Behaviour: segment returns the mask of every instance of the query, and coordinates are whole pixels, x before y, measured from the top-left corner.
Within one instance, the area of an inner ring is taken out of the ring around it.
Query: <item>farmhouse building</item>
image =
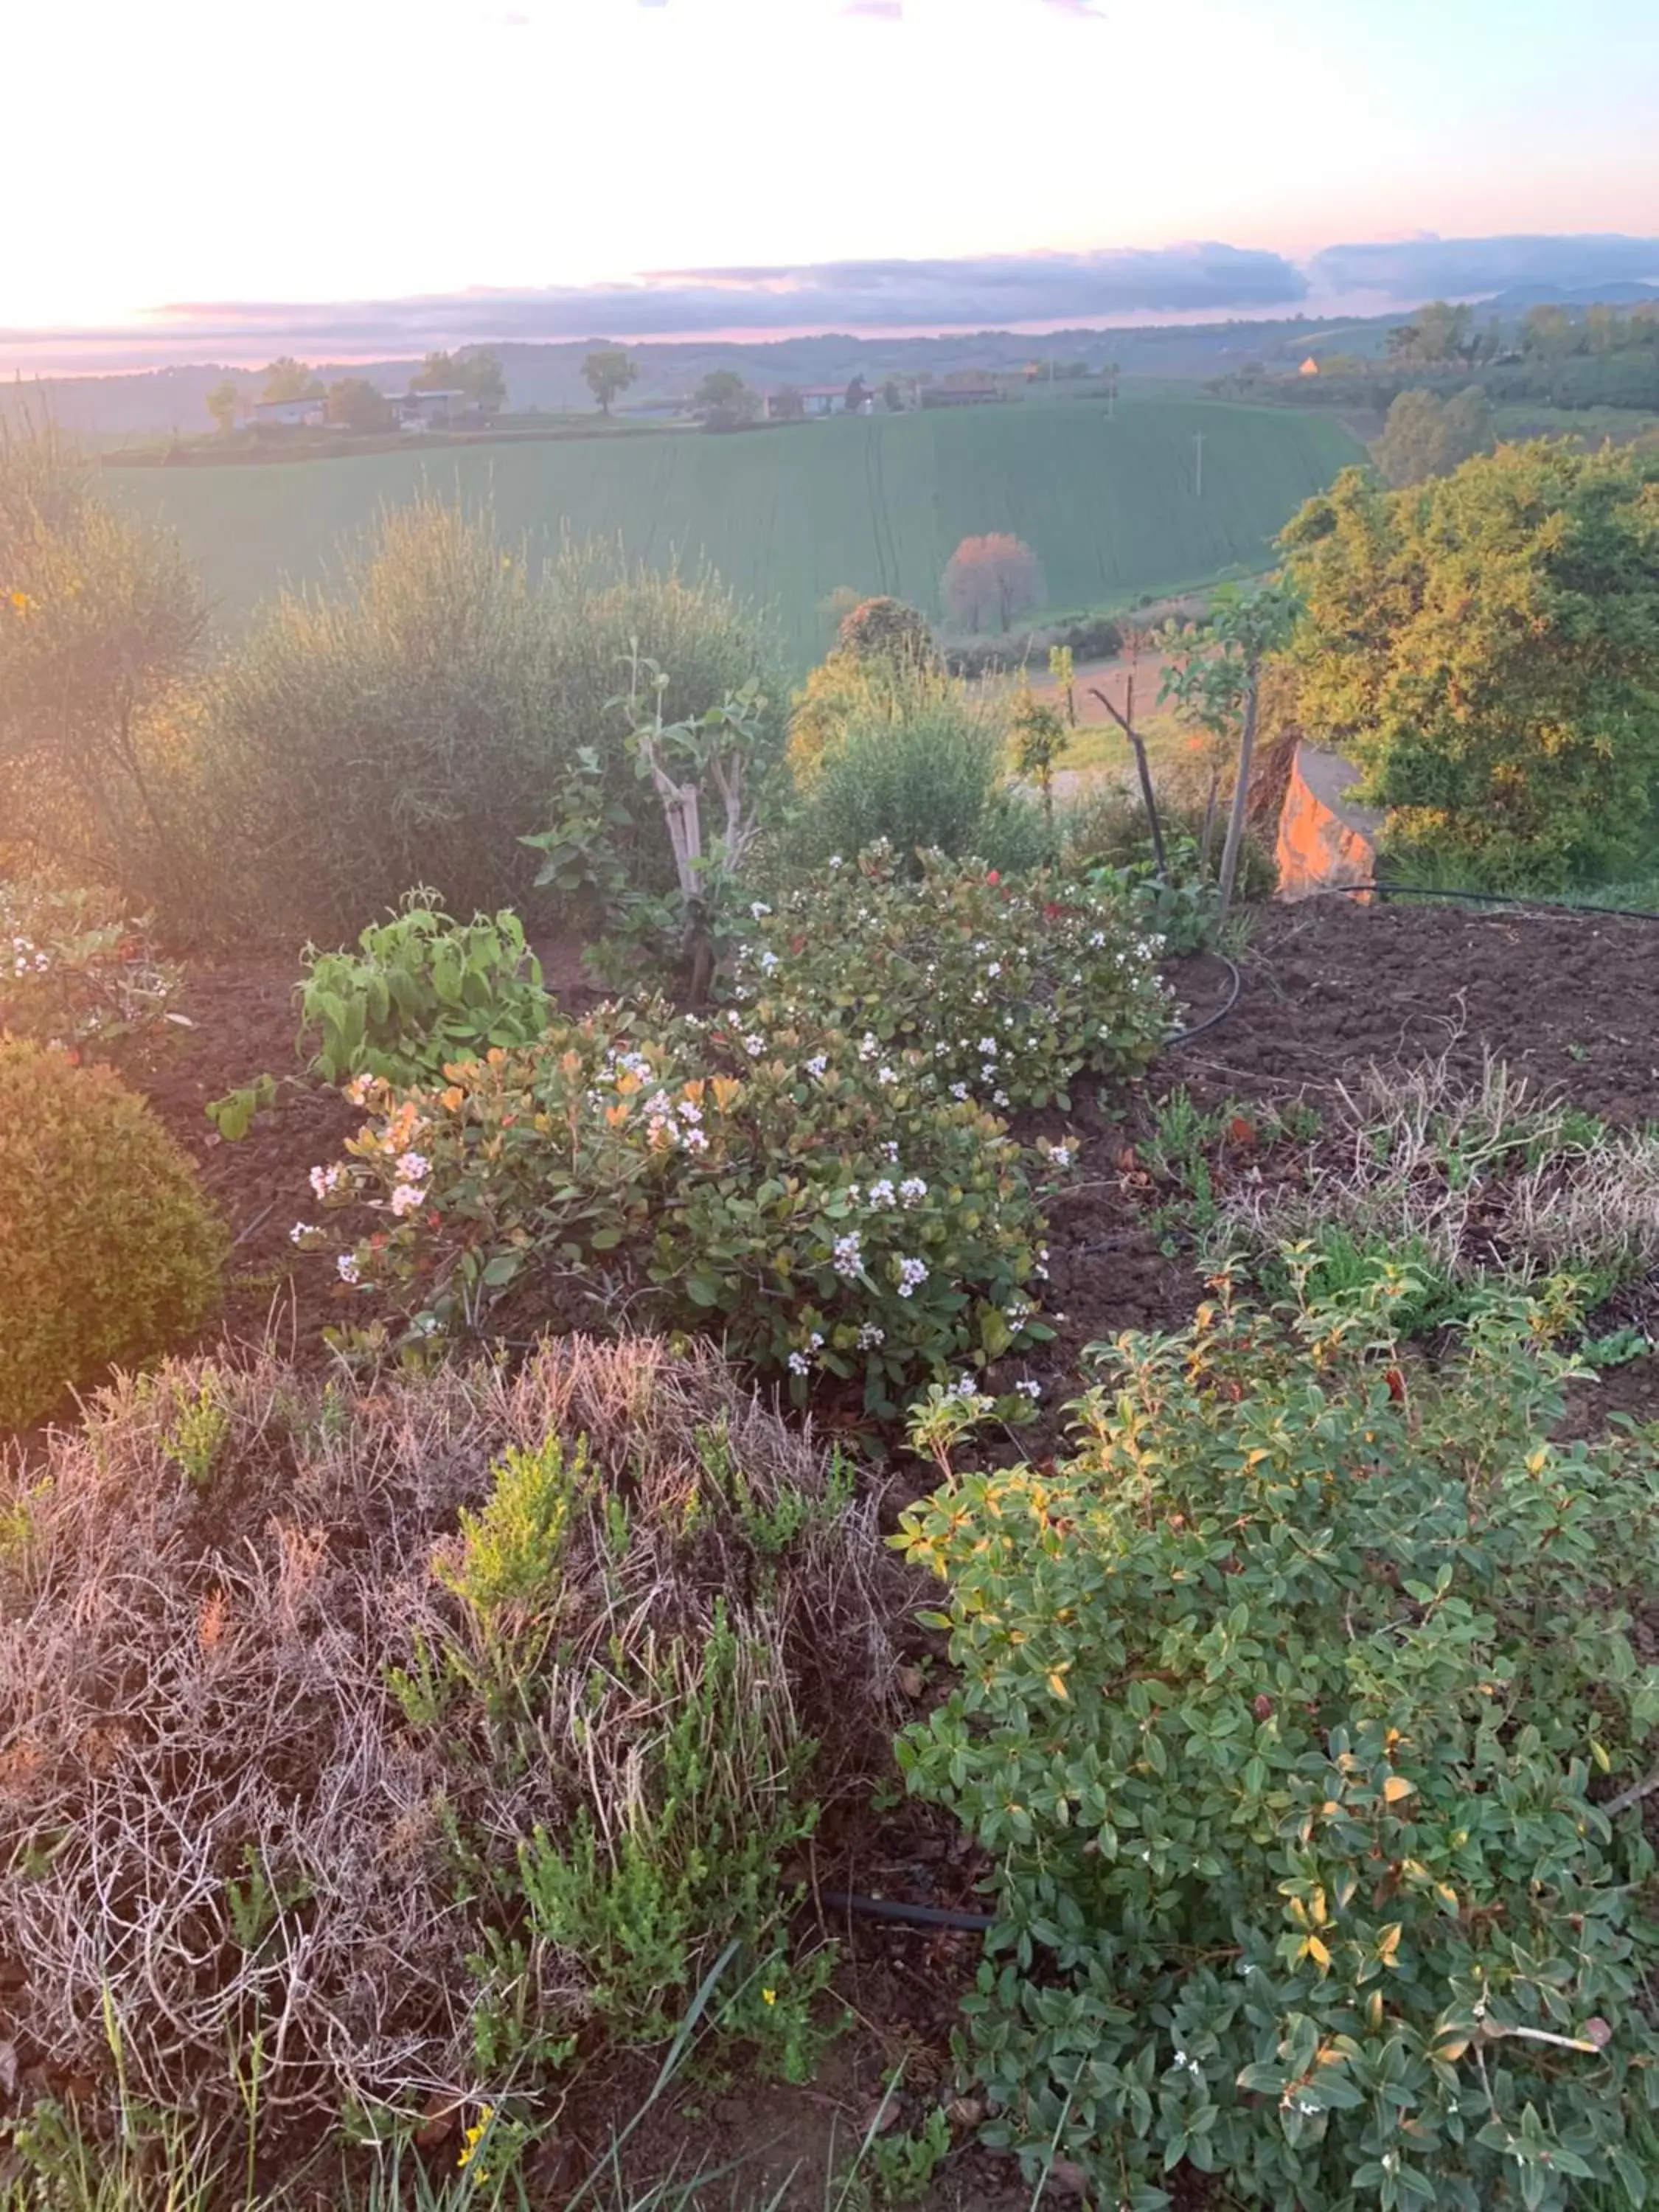
[[[765,420],[786,420],[795,399],[799,402],[799,414],[806,419],[823,419],[845,411],[846,387],[840,385],[799,387],[787,388],[765,395],[762,406]]]
[[[326,420],[326,403],[323,394],[295,398],[257,401],[252,408],[252,419],[257,427],[307,428],[322,426]]]
[[[415,391],[392,398],[390,404],[399,429],[416,433],[483,420],[483,411],[471,394],[455,387]]]

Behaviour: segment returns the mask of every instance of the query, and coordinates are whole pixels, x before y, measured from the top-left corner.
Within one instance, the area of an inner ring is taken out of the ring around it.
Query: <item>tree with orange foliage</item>
[[[943,574],[941,588],[945,603],[957,625],[976,635],[990,617],[994,617],[1001,631],[1006,633],[1014,617],[1039,605],[1043,595],[1043,580],[1036,556],[1030,546],[1010,533],[995,532],[963,539]]]

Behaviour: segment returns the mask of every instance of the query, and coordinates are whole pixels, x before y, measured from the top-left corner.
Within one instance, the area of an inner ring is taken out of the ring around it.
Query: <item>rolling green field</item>
[[[793,659],[803,666],[823,651],[830,629],[821,603],[838,587],[895,593],[937,614],[942,568],[964,535],[1010,531],[1036,549],[1052,608],[1091,609],[1188,586],[1262,559],[1269,540],[1302,501],[1364,451],[1340,425],[1316,413],[1160,398],[1122,402],[1114,420],[1100,403],[1028,404],[833,421],[727,438],[681,431],[641,438],[379,453],[289,465],[109,470],[106,480],[137,505],[175,525],[228,621],[237,621],[280,580],[313,580],[325,571],[341,544],[421,485],[491,504],[501,535],[545,545],[561,532],[620,537],[630,552],[659,562],[706,555],[738,590],[773,607]],[[1194,488],[1198,434],[1203,434],[1201,497]]]

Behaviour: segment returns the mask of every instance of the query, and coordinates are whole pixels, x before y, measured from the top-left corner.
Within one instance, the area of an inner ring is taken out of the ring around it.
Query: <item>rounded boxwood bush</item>
[[[216,1301],[224,1241],[191,1163],[141,1100],[106,1066],[81,1066],[68,1054],[0,1037],[0,1244],[8,1262],[0,1274],[0,1428],[19,1427],[48,1415],[67,1389],[94,1383],[111,1364],[139,1363],[183,1341],[201,1326]]]

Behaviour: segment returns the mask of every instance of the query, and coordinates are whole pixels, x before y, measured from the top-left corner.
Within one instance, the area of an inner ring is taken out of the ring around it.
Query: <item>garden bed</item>
[[[1056,1340],[1032,1367],[1050,1404],[1073,1393],[1081,1346],[1127,1330],[1180,1327],[1204,1291],[1200,1274],[1186,1258],[1168,1254],[1152,1215],[1157,1200],[1133,1154],[1156,1102],[1184,1085],[1197,1103],[1322,1102],[1369,1066],[1449,1055],[1454,1073],[1476,1078],[1487,1050],[1527,1079],[1620,1127],[1659,1121],[1659,930],[1636,921],[1458,910],[1431,904],[1370,908],[1334,898],[1261,913],[1243,957],[1239,1003],[1224,1022],[1161,1058],[1129,1092],[1080,1086],[1075,1113],[1018,1116],[1021,1134],[1074,1133],[1081,1140],[1073,1182],[1053,1211],[1050,1289]],[[295,1055],[294,967],[266,955],[191,968],[184,1005],[195,1027],[168,1040],[156,1060],[127,1070],[194,1158],[236,1241],[222,1332],[232,1343],[263,1338],[270,1324],[301,1359],[321,1355],[324,1332],[354,1311],[325,1260],[296,1254],[288,1235],[295,1219],[312,1218],[308,1170],[337,1157],[362,1117],[326,1086],[303,1077]],[[234,1144],[216,1135],[204,1106],[267,1071],[282,1079],[279,1103]],[[1229,981],[1219,963],[1205,955],[1170,965],[1170,978],[1193,1021],[1222,1004]],[[1608,1401],[1639,1411],[1653,1358],[1609,1380]],[[568,958],[549,969],[568,1001],[586,999]]]
[[[1040,1460],[1062,1444],[1064,1405],[1081,1388],[1083,1346],[1129,1330],[1179,1329],[1204,1295],[1203,1270],[1160,1209],[1168,1194],[1146,1157],[1161,1103],[1184,1087],[1202,1112],[1236,1103],[1248,1111],[1212,1150],[1218,1194],[1263,1165],[1248,1109],[1329,1107],[1372,1066],[1446,1056],[1453,1073],[1476,1079],[1489,1053],[1529,1082],[1624,1127],[1659,1120],[1659,942],[1637,922],[1468,913],[1435,906],[1378,908],[1323,900],[1255,916],[1233,1012],[1127,1085],[1079,1085],[1071,1115],[1052,1109],[1014,1117],[1022,1137],[1074,1140],[1075,1166],[1051,1206],[1049,1307],[1055,1338],[1022,1364],[1043,1386],[1041,1412],[1017,1449]],[[236,1241],[222,1334],[233,1346],[265,1337],[304,1364],[325,1358],[325,1330],[361,1312],[326,1260],[296,1253],[289,1230],[310,1214],[309,1170],[336,1158],[362,1116],[326,1086],[297,1072],[291,965],[252,957],[191,968],[183,1003],[192,1024],[128,1071],[194,1158]],[[809,1944],[815,1919],[843,1947],[834,1991],[854,2021],[810,2087],[765,2084],[742,2075],[686,2087],[656,2109],[630,2145],[629,2171],[643,2176],[740,2159],[760,2194],[795,2174],[787,2202],[823,2204],[827,2178],[851,2160],[897,2068],[903,2071],[891,2124],[918,2126],[951,2081],[950,2039],[979,1958],[973,1934],[908,1929],[808,1908],[799,1933]],[[848,1805],[830,1820],[799,1871],[811,1887],[972,1907],[981,1863],[971,1843],[939,1814],[904,1802],[884,1814]],[[579,2080],[541,2177],[552,2187],[585,2172],[651,2086],[648,2063],[618,2060]],[[1012,2163],[970,2146],[972,2112],[963,2110],[957,2148],[921,2203],[996,2212],[1029,2200]],[[1659,1358],[1650,1353],[1582,1388],[1570,1410],[1576,1431],[1595,1431],[1614,1413],[1659,1419]],[[218,1136],[204,1107],[267,1072],[281,1079],[277,1103],[237,1142]],[[1200,956],[1167,971],[1190,1024],[1224,1005],[1232,979],[1213,957]],[[914,1689],[930,1698],[934,1640],[915,1630],[902,1656]],[[932,1485],[925,1466],[899,1462],[882,1516]]]

